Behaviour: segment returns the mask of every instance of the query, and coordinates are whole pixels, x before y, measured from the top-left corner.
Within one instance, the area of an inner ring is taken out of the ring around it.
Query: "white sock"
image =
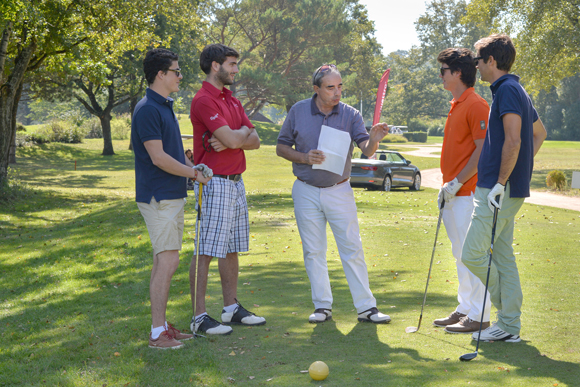
[[[195,316],[195,322],[197,323],[200,318],[205,315],[208,315],[207,312],[205,312],[197,316]]]
[[[165,326],[159,326],[161,327],[152,328],[151,333],[151,338],[154,340],[158,339],[161,333],[162,333],[167,330]]]
[[[225,306],[223,309],[225,313],[233,313],[236,309],[238,305],[236,304],[231,304],[233,305]]]

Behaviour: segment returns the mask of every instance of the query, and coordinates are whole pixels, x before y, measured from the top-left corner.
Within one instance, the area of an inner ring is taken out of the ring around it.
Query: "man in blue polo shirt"
[[[135,155],[136,201],[146,223],[153,249],[153,264],[150,283],[150,291],[152,323],[149,339],[149,348],[172,349],[179,348],[183,345],[180,340],[190,339],[194,335],[182,333],[167,322],[165,315],[171,278],[178,266],[184,226],[184,206],[186,195],[186,177],[204,184],[210,180],[193,165],[189,159],[185,158],[178,121],[173,111],[173,100],[169,97],[170,93],[179,91],[179,83],[182,78],[178,64],[178,55],[168,50],[159,48],[148,51],[143,63],[146,79],[149,85],[145,96],[136,106],[132,122],[131,139]],[[206,172],[200,164],[202,172]]]
[[[515,216],[529,193],[534,158],[546,137],[546,131],[528,95],[519,82],[519,77],[509,73],[516,56],[515,46],[507,35],[494,34],[476,42],[477,56],[475,60],[483,81],[490,82],[493,99],[490,112],[488,128],[478,166],[478,180],[474,200],[475,208],[463,247],[462,261],[484,284],[487,278],[490,242],[494,210],[498,210],[492,265],[490,271],[488,288],[493,305],[497,308],[497,322],[481,332],[481,341],[520,342],[522,293],[518,270],[512,248]],[[479,331],[471,336],[477,341]]]

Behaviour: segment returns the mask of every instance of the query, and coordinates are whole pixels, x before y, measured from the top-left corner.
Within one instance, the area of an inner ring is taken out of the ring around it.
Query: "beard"
[[[222,66],[220,66],[220,70],[216,73],[216,77],[218,81],[225,85],[232,85],[233,83],[232,79],[231,81],[230,73],[224,70]]]

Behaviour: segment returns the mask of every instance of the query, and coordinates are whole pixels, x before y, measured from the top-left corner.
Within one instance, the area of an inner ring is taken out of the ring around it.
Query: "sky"
[[[375,36],[383,48],[383,54],[386,56],[390,53],[399,49],[406,50],[410,48],[414,45],[419,45],[414,23],[426,11],[425,0],[359,0],[359,3],[365,5],[368,11],[369,18],[374,21],[375,31]]]

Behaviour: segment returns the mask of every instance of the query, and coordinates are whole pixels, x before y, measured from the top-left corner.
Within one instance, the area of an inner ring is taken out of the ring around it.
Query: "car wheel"
[[[416,173],[414,178],[412,186],[411,185],[410,190],[418,191],[420,189],[421,185],[421,175],[418,173]]]
[[[390,176],[388,175],[386,175],[384,179],[382,189],[387,192],[391,190],[392,186],[392,181]]]

